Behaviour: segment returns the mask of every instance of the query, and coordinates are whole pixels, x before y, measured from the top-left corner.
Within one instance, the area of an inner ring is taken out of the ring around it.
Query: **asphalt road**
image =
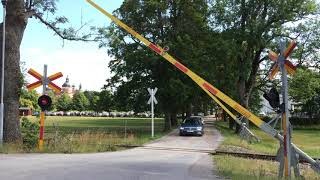
[[[102,153],[86,154],[20,154],[10,155],[0,154],[0,180],[207,180],[220,179],[215,173],[211,156],[204,151],[214,150],[223,137],[211,126],[207,125],[204,137],[191,137],[193,136],[180,137],[176,131],[165,137],[152,143],[146,145],[146,147],[132,149],[123,151]]]

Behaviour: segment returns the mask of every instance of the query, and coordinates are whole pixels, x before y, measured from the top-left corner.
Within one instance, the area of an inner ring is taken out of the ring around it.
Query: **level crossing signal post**
[[[281,123],[283,138],[283,142],[280,142],[280,149],[279,147],[277,158],[280,164],[279,167],[279,178],[283,177],[283,174],[287,178],[291,178],[291,167],[293,167],[295,172],[295,177],[300,177],[300,174],[298,166],[298,156],[291,144],[292,128],[289,119],[290,114],[288,104],[288,83],[287,74],[292,75],[296,72],[296,67],[287,59],[290,55],[296,46],[296,42],[294,41],[290,42],[289,46],[285,49],[285,42],[281,40],[280,45],[280,53],[279,55],[273,51],[269,51],[269,58],[276,63],[272,67],[271,72],[269,76],[270,79],[273,79],[277,72],[281,71],[282,93],[282,103],[280,106],[279,99],[279,95],[274,99],[270,98],[272,95],[269,98],[269,102],[271,106],[275,107],[279,106],[281,115]],[[273,89],[269,94],[276,94],[275,89]],[[266,96],[267,101],[269,96]]]
[[[60,72],[56,73],[48,77],[47,76],[47,65],[44,65],[44,71],[43,76],[34,70],[33,69],[29,69],[28,73],[37,79],[38,81],[35,82],[27,86],[27,89],[30,91],[42,85],[43,91],[42,89],[42,94],[43,95],[38,98],[38,105],[39,105],[41,109],[40,118],[40,122],[39,141],[38,146],[40,151],[44,150],[43,149],[44,126],[45,112],[47,110],[51,107],[52,103],[51,97],[47,95],[47,86],[53,90],[58,93],[61,92],[61,88],[52,82],[52,81],[57,79],[63,76],[64,75]]]
[[[157,87],[153,89],[148,88],[148,90],[150,97],[148,101],[148,104],[151,104],[151,116],[152,120],[151,127],[151,136],[154,137],[154,104],[158,104],[158,102],[156,98],[155,97],[156,91],[157,93],[158,88]]]

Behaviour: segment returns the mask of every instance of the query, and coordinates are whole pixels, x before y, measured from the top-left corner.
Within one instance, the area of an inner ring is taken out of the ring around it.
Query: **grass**
[[[239,158],[230,156],[221,155],[212,157],[216,163],[216,166],[219,173],[224,176],[233,179],[277,179],[278,171],[278,163],[276,162],[258,160]],[[247,141],[240,139],[240,137],[228,128],[227,123],[219,121],[215,122],[215,126],[221,133],[224,137],[224,140],[219,147],[220,150],[251,152],[271,154],[275,155],[279,147],[279,142],[270,136],[266,134],[257,128],[251,127],[252,132],[260,138],[261,142],[248,143]],[[320,135],[319,137],[320,126],[310,127],[304,127],[300,126],[294,128],[292,141],[300,148],[309,155],[315,157],[320,157]],[[320,179],[320,176],[314,172],[311,168],[306,165],[302,165],[301,172],[306,179]]]
[[[76,117],[53,116],[48,116],[45,120],[45,130],[48,134],[53,132],[57,126],[61,132],[68,133],[79,133],[88,131],[99,132],[108,132],[110,133],[115,132],[124,136],[125,130],[130,133],[134,133],[136,135],[146,135],[151,134],[151,119],[145,118],[119,118],[97,117],[82,117],[74,116]],[[161,133],[163,126],[163,119],[155,119],[155,133]],[[37,117],[30,117],[31,121],[38,121]]]
[[[224,140],[220,147],[220,148],[224,149],[230,146],[237,146],[249,151],[270,154],[276,154],[279,147],[279,142],[275,139],[267,134],[263,132],[259,129],[255,127],[251,126],[250,130],[261,139],[261,142],[257,142],[249,143],[247,141],[243,140],[236,134],[229,129],[227,123],[219,121],[215,122],[215,126],[221,133],[224,137]],[[296,129],[294,128],[292,141],[300,148],[310,156],[320,157],[320,137],[319,135],[320,129],[309,128],[305,129],[302,126]]]
[[[151,139],[151,119],[145,118],[117,118],[95,117],[72,117],[48,116],[45,120],[44,149],[40,152],[55,153],[74,153],[95,152],[114,151],[124,149],[116,145],[122,144],[131,145],[141,145],[151,140],[159,138],[168,132],[163,132],[163,119],[155,119],[155,137]],[[4,153],[27,152],[39,152],[38,147],[30,148],[26,148],[20,144],[8,144],[1,148],[0,147],[0,152]],[[39,122],[38,117],[27,117],[33,122]]]
[[[258,179],[263,180],[271,180],[278,179],[278,162],[260,160],[248,159],[241,158],[237,157],[227,156],[222,156],[214,156],[213,159],[216,163],[216,169],[218,170],[219,174],[229,179],[242,180],[254,180]],[[305,179],[310,180],[319,180],[320,176],[313,171],[309,166],[305,165],[300,165],[300,173],[303,175]]]

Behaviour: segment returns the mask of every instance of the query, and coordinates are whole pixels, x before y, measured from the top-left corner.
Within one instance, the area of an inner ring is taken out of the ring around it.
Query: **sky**
[[[103,86],[107,78],[110,77],[110,72],[108,68],[108,62],[112,59],[108,56],[106,48],[98,49],[98,43],[75,42],[63,41],[43,24],[34,18],[30,18],[28,22],[27,28],[26,28],[20,50],[21,54],[21,62],[25,62],[23,68],[28,69],[32,68],[41,74],[43,74],[43,68],[44,64],[48,64],[48,76],[57,72],[61,72],[65,76],[52,82],[60,86],[64,83],[66,77],[69,77],[71,85],[75,85],[78,89],[80,82],[83,90],[92,90],[99,91]],[[67,17],[70,25],[76,29],[80,27],[82,18],[82,22],[89,22],[89,25],[100,26],[104,26],[109,25],[111,21],[84,0],[61,0],[57,3],[58,7],[57,15],[62,15]],[[95,0],[94,1],[107,11],[112,12],[121,6],[123,0]],[[31,75],[27,75],[27,81],[31,83],[36,80]],[[41,87],[36,90],[41,92]],[[1,20],[2,18],[2,10],[1,12]]]

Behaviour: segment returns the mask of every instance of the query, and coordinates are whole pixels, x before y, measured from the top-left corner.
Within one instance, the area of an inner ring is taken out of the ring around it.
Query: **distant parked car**
[[[38,111],[34,111],[32,115],[34,116],[38,116],[40,113]]]
[[[202,136],[204,133],[204,128],[202,120],[202,118],[198,116],[193,116],[186,118],[182,123],[179,128],[179,134],[180,136],[185,135],[197,135]]]

